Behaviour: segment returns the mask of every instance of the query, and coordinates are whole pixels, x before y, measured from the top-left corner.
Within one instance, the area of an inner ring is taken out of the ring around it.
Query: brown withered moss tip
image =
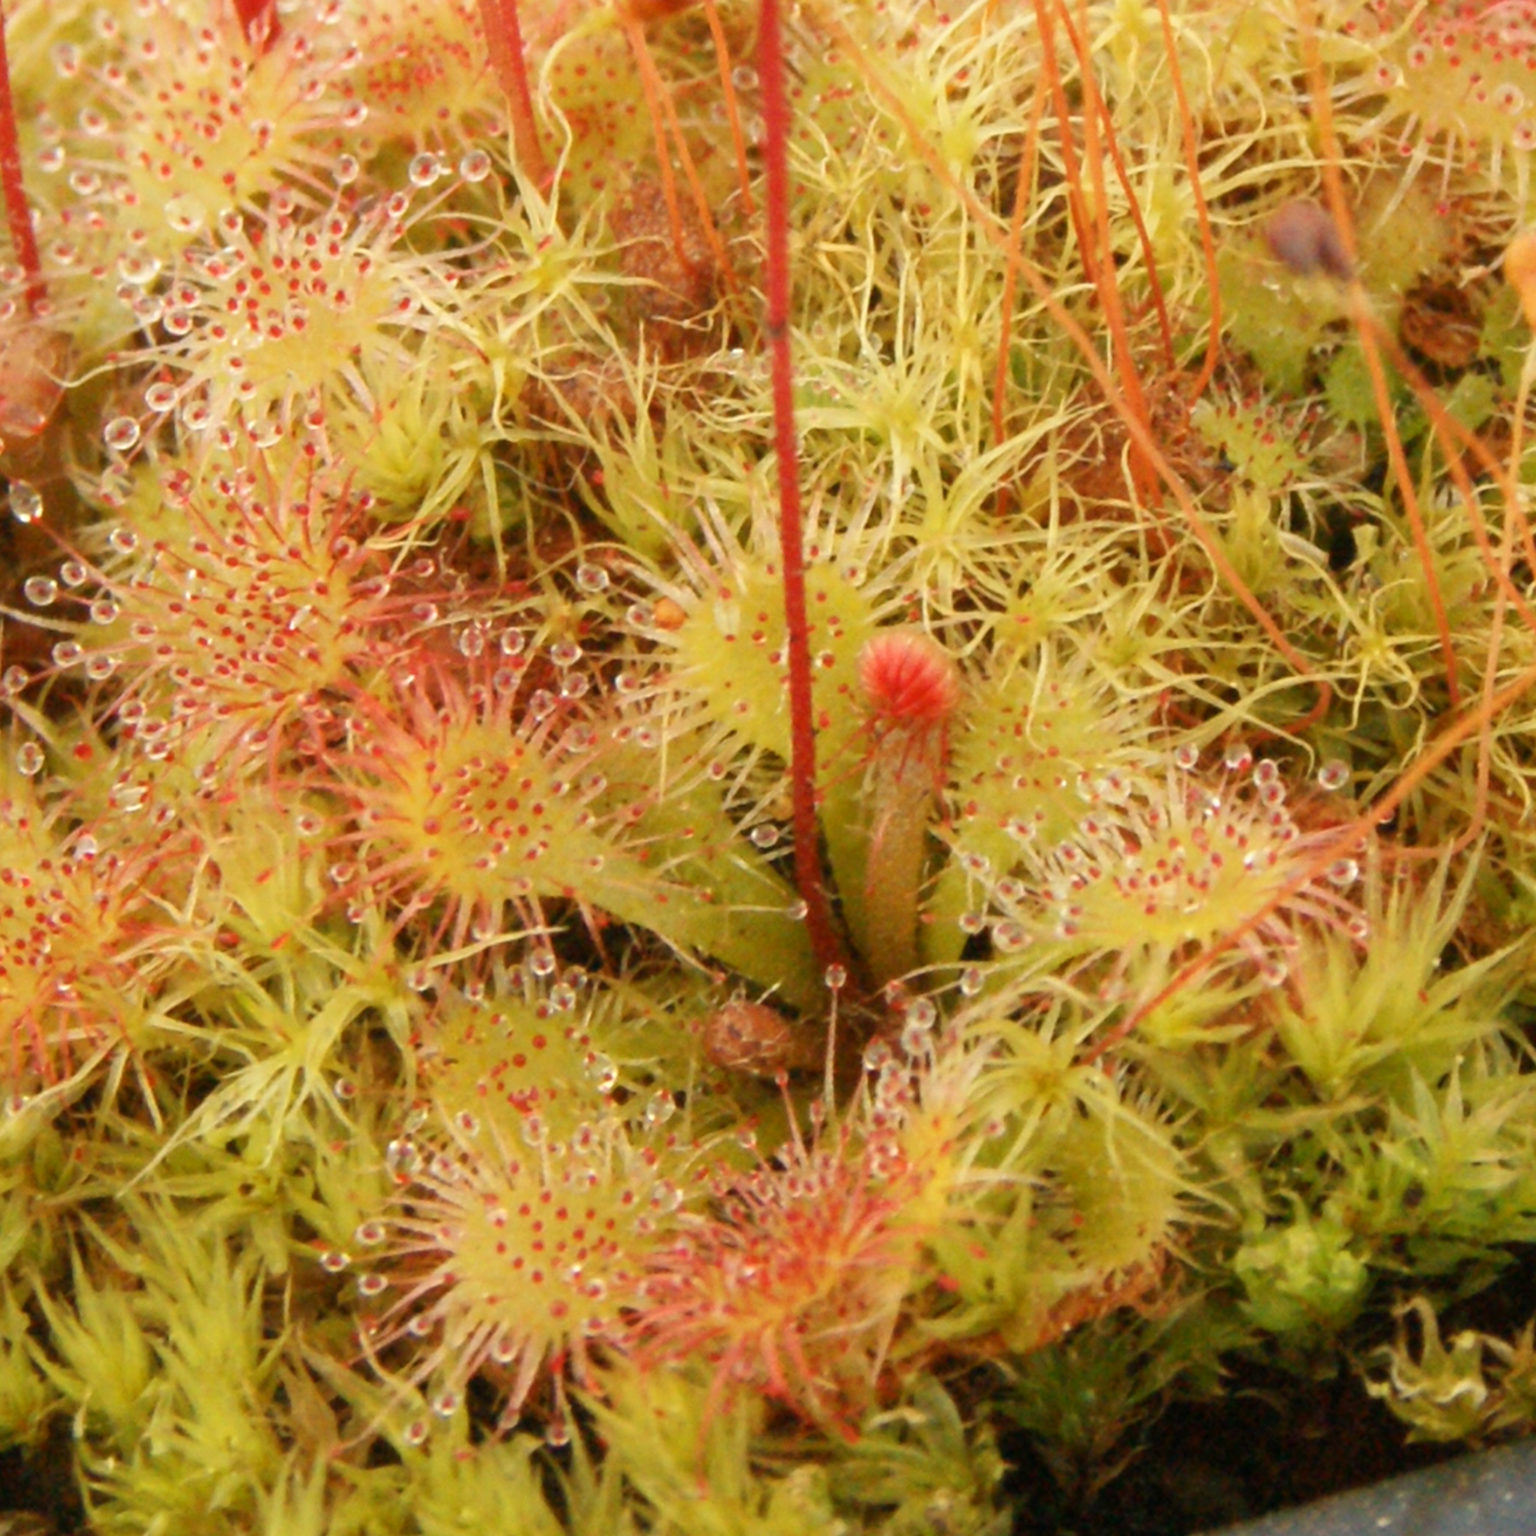
[[[634,424],[640,411],[631,384],[632,375],[619,359],[588,349],[575,350],[545,368],[540,375],[528,381],[522,403],[530,420],[547,426],[584,429],[588,434],[599,435],[615,423]]]
[[[1299,276],[1326,274],[1341,283],[1348,283],[1354,275],[1354,265],[1332,215],[1314,200],[1301,198],[1289,201],[1274,212],[1266,223],[1264,231],[1266,242],[1272,254],[1293,273]]]

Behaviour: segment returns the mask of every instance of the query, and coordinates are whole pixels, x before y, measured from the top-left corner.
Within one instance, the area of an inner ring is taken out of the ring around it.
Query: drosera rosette
[[[976,918],[967,892],[978,871],[1008,861],[1009,825],[1030,818],[1040,797],[1073,800],[1078,773],[1149,764],[1156,699],[1176,677],[1170,660],[1185,614],[1151,613],[1153,599],[1103,578],[1102,566],[1121,562],[1120,538],[1088,544],[1054,528],[1024,539],[1004,534],[974,543],[966,604],[954,609],[921,577],[922,532],[877,492],[861,497],[856,509],[817,495],[807,545],[813,714],[817,735],[819,817],[843,921],[871,985],[883,985],[926,964],[954,962],[971,933],[961,925]],[[675,564],[635,578],[655,594],[634,612],[652,667],[639,692],[670,720],[695,727],[702,753],[743,789],[733,799],[754,844],[772,849],[788,809],[773,776],[788,750],[783,674],[786,651],[774,549],[750,488],[730,504],[704,500],[696,533],[674,530]],[[1027,558],[1036,542],[1045,561],[1038,586],[1022,589],[1008,562]],[[1087,594],[1065,583],[1087,571],[1095,580]],[[1075,805],[1051,818],[1064,831]]]
[[[446,980],[421,990],[437,992],[437,1000],[413,1033],[412,1045],[423,1092],[436,1104],[482,1111],[487,1101],[496,1100],[495,1113],[514,1125],[535,1114],[552,1140],[567,1140],[597,1104],[622,1111],[648,1132],[672,1123],[678,1104],[662,1070],[685,1079],[692,1075],[695,1050],[677,1010],[640,983],[593,974],[578,965],[562,964],[549,938],[539,935],[457,986]]]
[[[907,1065],[897,1060],[892,1070],[879,1072],[856,1108],[833,1116],[823,1099],[812,1100],[804,1132],[791,1112],[789,1139],[745,1170],[723,1161],[709,1185],[709,1206],[681,1212],[673,1237],[648,1253],[627,1348],[646,1367],[701,1365],[711,1373],[711,1410],[727,1409],[742,1395],[764,1394],[806,1420],[846,1437],[880,1395],[906,1298],[916,1281],[933,1206],[936,1172],[905,1153],[899,1127],[909,1094]]]
[[[1190,423],[1214,454],[1220,455],[1221,466],[1259,494],[1278,495],[1305,479],[1327,427],[1317,400],[1295,403],[1256,392],[1241,396],[1235,392],[1224,395],[1209,395],[1193,404]]]
[[[13,716],[0,769],[0,1066],[9,1093],[58,1082],[89,1062],[136,1049],[179,946],[188,937],[162,905],[164,836],[125,824],[112,813],[83,817],[66,780],[47,772],[51,750]]]
[[[416,246],[413,233],[439,210],[448,188],[428,194],[445,170],[435,155],[423,155],[408,167],[406,185],[365,201],[340,185],[325,196],[278,187],[258,210],[220,209],[204,233],[145,291],[124,293],[144,338],[114,351],[107,360],[116,371],[139,370],[145,379],[141,409],[113,417],[102,429],[108,451],[124,459],[161,423],[173,422],[186,445],[229,448],[242,437],[267,448],[300,425],[319,431],[310,414],[348,396],[374,407],[413,372],[423,337],[438,331],[457,284],[457,255]]]
[[[397,1199],[358,1228],[351,1252],[368,1267],[357,1288],[372,1313],[360,1326],[363,1347],[386,1373],[428,1388],[433,1413],[451,1419],[476,1375],[488,1375],[502,1396],[501,1429],[514,1423],[542,1376],[548,1385],[552,1432],[563,1435],[565,1379],[587,1380],[595,1351],[623,1339],[623,1313],[639,1303],[645,1255],[666,1240],[683,1205],[699,1192],[700,1152],[666,1087],[644,1088],[644,1065],[610,1056],[643,1043],[633,995],[618,997],[576,970],[561,971],[552,950],[533,947],[522,965],[505,970],[483,996],[449,995],[420,1036],[421,1099],[386,1152],[397,1186]]]
[[[720,807],[717,787],[696,767],[671,722],[636,718],[593,686],[603,671],[575,637],[556,624],[538,644],[536,622],[509,622],[488,628],[460,627],[451,658],[427,653],[355,701],[347,751],[337,754],[326,782],[355,816],[342,888],[387,904],[420,942],[456,952],[570,922],[596,935],[614,918],[686,954],[699,951],[759,982],[812,997],[807,942],[791,914],[791,888],[761,867]],[[719,867],[725,885],[712,889],[709,872]]]
[[[1408,179],[1427,166],[1439,172],[1442,186],[1456,173],[1474,172],[1491,186],[1510,189],[1519,206],[1528,202],[1531,152],[1536,144],[1536,22],[1518,0],[1482,5],[1446,0],[1411,6],[1399,0],[1372,0],[1368,5],[1348,9],[1335,50],[1338,78],[1333,90],[1338,107],[1365,118],[1360,130],[1391,141],[1405,160]]]
[[[982,925],[990,934],[999,982],[1050,985],[1067,978],[1096,987],[1101,996],[1125,999],[1153,995],[1189,964],[1242,967],[1270,986],[1285,982],[1301,926],[1332,925],[1360,944],[1369,937],[1369,921],[1349,895],[1359,878],[1363,836],[1315,796],[1290,801],[1281,764],[1238,745],[1228,748],[1218,769],[1202,768],[1198,748],[1186,743],[1166,755],[1163,771],[1085,774],[1076,782],[1083,809],[1067,836],[1037,845],[1026,835],[1014,864],[981,877],[990,912]],[[1320,774],[1325,793],[1348,779],[1344,765],[1329,763]]]
[[[672,564],[659,571],[636,570],[636,581],[650,586],[646,601],[633,611],[637,626],[666,667],[658,686],[674,691],[668,712],[696,725],[709,724],[723,740],[789,760],[789,727],[785,694],[786,640],[779,585],[778,528],[760,472],[754,472],[725,502],[712,496],[695,507],[696,530],[672,530]],[[858,652],[880,623],[904,614],[902,575],[876,559],[886,551],[878,530],[839,528],[833,498],[811,497],[806,538],[808,623],[806,642],[813,660],[813,693],[821,760],[827,764],[829,781],[848,768],[838,757],[863,722],[857,682]]]
[[[381,160],[390,156],[403,160],[424,151],[455,157],[505,136],[506,100],[493,72],[481,23],[483,12],[475,0],[386,0],[379,4],[340,0],[336,26],[330,36],[342,45],[337,51],[353,62],[337,88],[358,121],[345,140],[347,152],[367,162],[370,178],[383,179]]]
[[[1162,1287],[1173,1246],[1189,1213],[1192,1184],[1165,1117],[1151,1097],[1121,1085],[1102,1068],[1074,1063],[1078,1040],[1069,1030],[1036,1032],[967,1000],[962,987],[947,1021],[933,998],[901,995],[892,1031],[866,1043],[859,1088],[839,1112],[817,1099],[790,1112],[783,1142],[750,1165],[722,1161],[713,1175],[711,1204],[680,1216],[677,1240],[655,1255],[633,1323],[635,1359],[645,1368],[709,1368],[711,1411],[728,1411],[739,1398],[761,1393],[829,1432],[848,1436],[871,1409],[891,1402],[936,1353],[956,1347],[1033,1349],[1085,1319],[1146,1301]]]
[[[1223,398],[1208,395],[1192,410],[1192,423],[1222,463],[1221,487],[1210,494],[1211,523],[1234,570],[1291,634],[1309,637],[1314,654],[1329,654],[1332,636],[1346,608],[1335,582],[1375,540],[1379,502],[1362,496],[1353,484],[1367,456],[1367,436],[1357,425],[1341,420],[1331,424],[1319,399],[1289,400],[1234,392]]]
[[[1012,869],[1023,847],[1049,847],[1071,836],[1084,810],[1080,786],[1082,779],[1145,772],[1155,760],[1153,703],[1130,692],[1125,675],[1111,679],[1095,661],[1092,628],[1078,625],[1070,642],[1063,634],[1043,635],[1027,648],[1000,643],[971,669],[967,706],[952,728],[943,837],[949,853],[927,897],[922,942],[929,963],[953,963],[985,923],[975,895],[990,875]]]
[[[345,48],[325,46],[324,39],[344,18],[337,0],[303,0],[296,15],[273,35],[254,42],[245,35],[233,5],[206,9],[175,0],[136,0],[126,7],[94,7],[89,24],[52,48],[50,78],[19,83],[34,90],[45,114],[40,124],[39,197],[71,211],[76,225],[103,224],[115,233],[117,246],[159,264],[181,251],[189,234],[208,226],[224,208],[251,206],[277,183],[323,184],[341,143],[364,118],[337,88],[355,61]]]
[[[348,131],[353,107],[332,90],[346,58],[315,45],[326,4],[308,5],[310,25],[285,27],[270,49],[248,41],[231,6],[207,9],[172,0],[146,0],[122,7],[94,6],[72,26],[62,26],[15,79],[17,99],[28,107],[34,149],[26,169],[51,313],[68,317],[81,365],[94,365],[122,336],[125,313],[149,312],[160,277],[226,208],[250,207],[275,184],[290,180],[319,185]],[[159,78],[174,60],[174,79]]]
[[[85,682],[104,725],[151,762],[175,762],[198,780],[236,778],[253,763],[267,771],[307,737],[312,750],[337,730],[337,696],[394,663],[411,635],[436,617],[441,582],[431,558],[412,552],[416,533],[409,526],[380,534],[369,519],[369,500],[303,458],[287,465],[247,446],[196,469],[167,464],[153,493],[141,481],[127,509],[81,538],[89,553],[69,553],[53,574],[38,572],[22,588],[35,622],[60,634],[51,651],[53,671]]]
[[[1366,504],[1350,502],[1351,478],[1359,473],[1367,457],[1367,440],[1357,426],[1330,417],[1320,398],[1289,399],[1260,389],[1243,391],[1234,386],[1227,393],[1207,395],[1193,406],[1190,423],[1219,460],[1224,489],[1212,502],[1223,503],[1230,518],[1223,534],[1229,548],[1244,531],[1290,553],[1304,552],[1301,538],[1325,554],[1335,572],[1349,566],[1352,549],[1351,523],[1365,518]],[[1256,591],[1268,592],[1285,584],[1277,579],[1279,562],[1272,557],[1258,569],[1239,567]]]

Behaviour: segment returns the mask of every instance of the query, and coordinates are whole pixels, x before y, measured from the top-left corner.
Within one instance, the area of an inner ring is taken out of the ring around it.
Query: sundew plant
[[[1531,1331],[1462,1332],[1446,1309],[1494,1286],[1536,1236],[1536,1077],[1524,1028],[1536,999],[1536,560],[1528,399],[1536,372],[1536,4],[1390,0],[276,0],[6,0],[0,99],[0,472],[6,478],[0,684],[0,1454],[69,1471],[53,1522],[109,1533],[1000,1534],[1023,1517],[1008,1465],[1037,1458],[1080,1520],[1171,1400],[1221,1398],[1229,1372],[1260,1368],[1275,1393],[1340,1373],[1387,1402],[1410,1435],[1477,1444],[1530,1427],[1536,1390]]]

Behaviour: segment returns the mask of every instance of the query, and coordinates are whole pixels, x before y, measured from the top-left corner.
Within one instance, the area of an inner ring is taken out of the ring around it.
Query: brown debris
[[[804,1033],[789,1018],[766,1004],[736,999],[710,1014],[702,1026],[705,1057],[716,1066],[761,1077],[774,1077],[780,1072],[812,1069],[822,1064],[823,1052],[821,1044]]]
[[[708,321],[717,304],[719,272],[704,223],[686,193],[680,193],[676,225],[659,180],[637,178],[614,205],[609,218],[611,231],[620,244],[619,270],[634,285],[627,290],[627,317],[669,361],[701,354],[715,344]]]
[[[1421,282],[1406,293],[1399,323],[1402,342],[1429,363],[1448,371],[1460,371],[1470,366],[1477,358],[1482,324],[1481,310],[1467,290],[1447,280]]]

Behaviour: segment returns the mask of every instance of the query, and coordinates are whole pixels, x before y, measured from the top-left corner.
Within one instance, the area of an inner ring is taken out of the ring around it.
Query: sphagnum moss
[[[0,118],[12,250],[0,276],[0,468],[7,480],[1,804],[0,1446],[39,1447],[65,1418],[91,1527],[120,1532],[555,1530],[991,1532],[1005,1525],[997,1436],[1029,1435],[1074,1525],[1170,1396],[1219,1393],[1222,1370],[1352,1363],[1418,1433],[1485,1438],[1529,1426],[1529,1337],[1455,1333],[1439,1311],[1492,1278],[1536,1228],[1536,1088],[1518,1023],[1532,995],[1530,472],[1527,6],[1241,4],[804,7],[763,34],[751,2],[363,6],[360,0],[15,0],[4,33],[17,112]],[[780,547],[798,493],[803,547]],[[784,604],[803,562],[805,616]]]

